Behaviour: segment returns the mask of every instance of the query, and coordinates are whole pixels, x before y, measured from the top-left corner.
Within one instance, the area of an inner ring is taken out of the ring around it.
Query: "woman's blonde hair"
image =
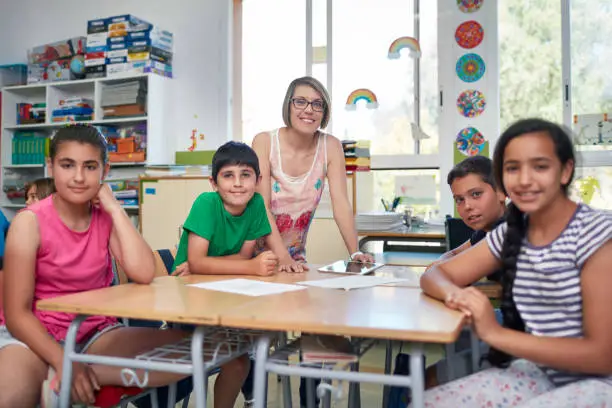
[[[288,87],[284,100],[282,110],[284,124],[288,127],[291,127],[290,111],[291,107],[291,100],[294,96],[295,89],[301,85],[309,86],[310,87],[320,94],[324,105],[323,114],[320,127],[325,128],[329,123],[331,112],[331,100],[328,92],[321,82],[314,78],[309,76],[298,78],[292,81]]]
[[[36,195],[38,200],[42,200],[55,192],[55,186],[53,178],[41,178],[29,183],[25,184],[25,190],[26,196],[31,187],[34,186],[36,187]]]

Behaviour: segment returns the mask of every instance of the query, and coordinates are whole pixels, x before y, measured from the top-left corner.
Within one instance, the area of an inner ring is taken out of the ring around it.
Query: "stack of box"
[[[39,103],[16,103],[16,124],[20,125],[23,124],[33,124],[44,123],[46,119],[46,103],[43,102]]]
[[[172,77],[173,34],[143,20],[130,15],[124,15],[103,19],[88,21],[87,52],[85,61],[87,77],[108,76],[124,76],[151,72],[168,77]]]
[[[62,81],[82,78],[85,74],[83,63],[83,55],[85,51],[85,37],[77,37],[49,44],[38,46],[28,51],[28,83],[35,83],[51,81]]]
[[[370,150],[370,140],[360,140],[356,141],[352,140],[343,140],[342,143],[344,151],[345,161],[345,166],[347,171],[370,171],[371,167]]]
[[[59,106],[52,110],[52,122],[72,122],[92,120],[94,115],[93,106],[93,101],[90,99],[89,99],[76,96],[64,99],[59,101]]]

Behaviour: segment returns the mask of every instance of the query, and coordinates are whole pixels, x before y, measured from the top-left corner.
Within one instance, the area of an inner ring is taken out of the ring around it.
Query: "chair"
[[[167,276],[171,273],[176,253],[175,249],[161,249],[153,251],[155,262],[155,277],[163,276]],[[137,327],[147,327],[161,329],[166,328],[166,322],[162,321],[154,321],[135,319],[124,319],[123,321],[126,326]],[[121,284],[129,283],[127,276],[119,264],[113,259],[113,270],[115,274],[116,283]],[[152,406],[156,406],[152,399],[157,399],[156,389],[152,389],[150,393],[150,397],[152,402]],[[187,395],[183,400],[182,408],[186,408],[189,403],[190,395]],[[144,397],[148,393],[143,393],[135,397],[130,398],[130,402],[138,398]],[[125,398],[117,401],[123,407],[127,401]],[[175,387],[174,394],[175,396],[177,383],[169,385],[169,387]]]
[[[451,216],[447,215],[445,222],[446,239],[447,251],[452,250],[460,246],[468,240],[469,240],[474,232],[474,230],[469,227],[465,224],[461,218],[452,218]]]

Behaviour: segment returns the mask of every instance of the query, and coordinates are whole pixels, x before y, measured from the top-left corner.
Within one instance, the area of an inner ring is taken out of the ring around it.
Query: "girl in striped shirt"
[[[558,125],[539,119],[526,119],[512,124],[500,137],[494,153],[494,167],[497,183],[511,200],[506,221],[474,247],[426,272],[420,281],[424,293],[445,302],[448,307],[464,312],[480,338],[491,346],[488,359],[494,367],[428,391],[424,400],[427,407],[596,407],[612,406],[612,254],[612,217],[568,198],[568,189],[574,175],[575,157],[570,136]],[[502,308],[504,328],[497,322],[490,301],[479,291],[469,286],[498,268],[502,269]]]

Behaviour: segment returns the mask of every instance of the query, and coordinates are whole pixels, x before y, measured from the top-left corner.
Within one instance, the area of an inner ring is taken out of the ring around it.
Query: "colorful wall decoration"
[[[365,88],[361,88],[355,90],[350,93],[347,99],[345,108],[348,110],[356,110],[358,101],[364,100],[366,104],[366,108],[370,109],[374,109],[378,108],[378,103],[376,95],[370,90]]]
[[[481,25],[477,21],[471,20],[462,23],[458,26],[455,32],[455,40],[457,44],[461,47],[465,49],[471,49],[476,47],[482,43],[484,36],[484,31]]]
[[[419,58],[421,55],[421,51],[419,43],[416,39],[408,36],[404,36],[398,38],[393,41],[389,47],[388,52],[388,59],[399,59],[401,55],[400,51],[405,48],[409,50],[409,55],[414,58]]]
[[[465,13],[472,13],[477,11],[481,8],[484,1],[485,0],[457,0],[457,5],[460,10]]]
[[[470,83],[475,82],[481,79],[485,72],[485,64],[481,56],[477,54],[473,53],[469,53],[462,56],[457,60],[456,67],[456,71],[457,75],[462,81]]]
[[[457,108],[461,115],[467,118],[472,118],[476,117],[480,115],[484,112],[486,106],[486,102],[485,97],[483,93],[477,90],[470,89],[462,92],[459,96],[456,102]]]

